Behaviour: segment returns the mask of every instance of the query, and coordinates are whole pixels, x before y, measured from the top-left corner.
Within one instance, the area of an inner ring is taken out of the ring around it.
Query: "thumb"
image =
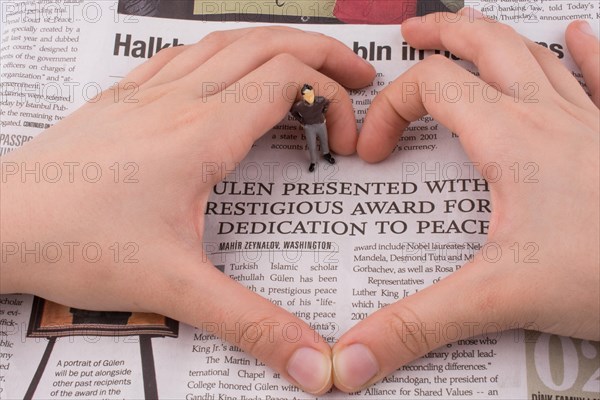
[[[478,255],[473,262],[468,263],[451,275],[426,289],[379,310],[355,326],[342,336],[333,349],[334,384],[337,388],[348,393],[360,390],[382,379],[402,366],[445,344],[481,334],[501,331],[514,326],[514,321],[507,321],[506,317],[512,314],[510,299],[512,295],[505,290],[506,285],[502,285],[502,275],[495,273],[498,267],[485,261]]]
[[[185,262],[186,279],[182,278],[181,270],[172,274],[173,280],[169,283],[165,292],[170,294],[161,297],[161,312],[165,315],[198,328],[208,334],[212,334],[239,347],[275,370],[288,380],[305,391],[314,394],[323,394],[332,387],[331,360],[331,349],[324,339],[305,323],[289,312],[279,307],[223,274],[205,259],[200,262],[196,258]]]
[[[589,23],[585,21],[576,21],[569,25],[566,34],[566,41],[569,49],[575,62],[583,73],[585,81],[592,95],[592,99],[598,108],[600,105],[600,43],[593,31]]]

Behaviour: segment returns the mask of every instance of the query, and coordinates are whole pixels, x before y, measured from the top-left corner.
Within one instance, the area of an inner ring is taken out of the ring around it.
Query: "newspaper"
[[[427,115],[409,127],[389,159],[372,166],[355,157],[337,157],[337,164],[320,163],[314,173],[307,173],[308,157],[301,127],[288,116],[256,143],[249,155],[214,190],[206,211],[205,246],[212,263],[224,273],[306,321],[331,344],[350,327],[374,311],[433,284],[472,260],[484,247],[491,207],[487,183],[462,151],[457,136]],[[212,335],[209,326],[194,327],[150,315],[96,315],[43,301],[28,295],[1,295],[0,300],[0,398],[71,399],[173,398],[182,399],[312,399],[255,359]],[[211,13],[214,22],[193,21],[201,1],[194,2],[190,19],[153,18],[152,1],[137,1],[141,15],[123,15],[124,2],[62,1],[2,1],[1,38],[1,111],[0,156],[23,145],[116,82],[131,69],[165,47],[194,43],[211,31],[257,25],[229,22],[232,13]],[[407,365],[367,390],[349,395],[334,390],[321,398],[394,399],[435,398],[472,399],[600,399],[600,344],[517,329],[501,333],[489,325],[489,334],[451,343]],[[403,41],[397,26],[336,25],[301,25],[337,38],[375,65],[378,74],[371,87],[350,91],[359,126],[374,96],[401,73],[432,52],[414,51]],[[598,4],[591,2],[527,1],[493,1],[478,1],[471,4],[551,49],[583,84],[582,77],[569,56],[562,33],[572,19],[600,20]],[[441,325],[434,334],[457,338],[455,327]],[[93,322],[99,319],[128,329],[104,329]],[[475,67],[466,61],[455,61],[475,73]],[[298,15],[311,9],[305,1]],[[227,2],[213,2],[216,11]],[[289,341],[297,332],[290,326]]]

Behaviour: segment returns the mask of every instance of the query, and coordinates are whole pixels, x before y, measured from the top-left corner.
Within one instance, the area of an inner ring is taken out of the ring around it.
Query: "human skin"
[[[494,161],[510,167],[515,161],[539,163],[538,184],[502,180],[491,186],[494,210],[489,240],[505,246],[533,242],[539,245],[536,264],[511,263],[506,257],[492,266],[479,259],[432,287],[376,313],[345,334],[331,352],[330,347],[303,322],[216,271],[202,251],[203,211],[209,192],[223,174],[201,174],[206,163],[231,167],[247,153],[254,141],[284,117],[294,100],[284,96],[252,103],[223,102],[217,93],[204,97],[199,82],[262,82],[331,83],[332,78],[348,87],[362,87],[374,79],[374,70],[339,43],[321,35],[275,27],[214,33],[196,45],[165,50],[127,76],[122,83],[138,82],[137,104],[114,102],[112,93],[93,104],[88,104],[22,148],[1,158],[1,163],[98,162],[109,177],[93,185],[80,180],[56,184],[24,182],[17,176],[1,183],[0,232],[3,243],[95,242],[106,248],[113,243],[138,243],[135,265],[123,262],[27,263],[13,256],[1,265],[0,293],[32,293],[57,302],[84,309],[156,312],[210,331],[241,347],[308,392],[323,393],[332,386],[331,367],[335,366],[335,385],[345,391],[361,388],[384,377],[398,367],[443,344],[444,340],[424,342],[419,334],[402,335],[407,324],[472,323],[480,327],[491,321],[505,326],[533,324],[539,330],[598,340],[598,111],[552,55],[533,45],[524,53],[520,39],[509,29],[481,20],[444,27],[430,17],[403,25],[404,37],[415,47],[445,47],[468,60],[476,51],[483,81],[540,81],[540,104],[516,102],[508,96],[497,104],[482,102],[428,104],[413,96],[407,104],[397,100],[403,82],[473,82],[475,78],[444,58],[431,57],[402,76],[374,101],[358,143],[359,156],[373,163],[387,157],[405,125],[427,111],[459,135],[468,155],[476,162]],[[340,88],[327,115],[331,146],[339,154],[352,154],[357,143],[353,112],[345,91]],[[578,30],[578,22],[567,30],[567,44],[598,101],[598,41]],[[135,184],[114,183],[110,165],[132,162],[139,166]],[[507,47],[500,56],[480,42],[464,41],[482,33],[499,38]],[[292,344],[283,339],[281,328],[291,322],[302,329],[301,341]],[[255,323],[271,334],[249,341],[242,328]],[[350,359],[341,352],[360,343],[369,351],[359,350],[361,359]],[[347,381],[348,365],[359,366],[349,373],[365,382]],[[444,35],[453,42],[443,44],[438,32],[443,29],[454,34]],[[510,68],[499,68],[498,62],[510,63]]]
[[[327,36],[279,27],[214,32],[194,45],[164,50],[122,79],[119,102],[114,101],[114,91],[105,92],[98,102],[88,103],[23,147],[1,158],[3,172],[17,165],[21,169],[58,163],[99,164],[103,178],[93,184],[82,178],[80,166],[71,181],[67,175],[57,183],[18,174],[2,174],[0,218],[3,251],[0,286],[0,293],[30,293],[59,303],[88,310],[136,311],[158,313],[216,334],[259,359],[306,392],[320,394],[332,387],[331,347],[303,321],[219,272],[203,253],[204,208],[213,186],[250,151],[252,143],[286,116],[302,84],[309,82],[314,88],[335,86],[328,115],[331,146],[338,155],[355,153],[357,134],[353,109],[344,86],[359,89],[374,80],[375,69],[341,43]],[[269,82],[257,102],[236,101],[231,94],[223,98],[210,85],[210,93],[203,93],[204,82],[224,83],[230,90],[250,84]],[[22,253],[4,245],[17,243],[22,250],[53,243],[61,244],[64,254],[57,262],[45,262],[54,258],[53,252],[37,261],[30,255],[23,260]],[[82,246],[91,243],[99,245],[104,255],[98,263],[83,259]],[[65,243],[78,243],[71,261]],[[118,161],[120,175],[115,184],[114,164]],[[132,81],[140,90],[133,94]],[[292,334],[300,340],[285,340]],[[221,167],[214,175],[214,165]],[[120,252],[116,257],[115,242]]]
[[[444,49],[476,64],[481,74],[478,78],[442,56],[432,56],[410,69],[377,96],[369,110],[359,137],[358,154],[367,161],[377,162],[389,156],[408,123],[428,114],[457,134],[467,154],[489,181],[492,209],[487,245],[502,252],[485,257],[480,253],[470,262],[440,282],[374,313],[346,332],[333,347],[334,385],[343,391],[353,392],[375,383],[402,366],[447,343],[483,333],[494,334],[503,330],[522,327],[555,334],[593,340],[600,340],[599,184],[600,87],[599,43],[585,22],[575,22],[567,28],[566,39],[569,50],[582,71],[592,94],[593,102],[551,51],[521,37],[511,28],[483,17],[472,10],[462,9],[460,15],[436,14],[407,21],[402,26],[403,37],[415,48]],[[459,83],[464,94],[459,101],[436,101],[419,89],[432,89],[435,84]],[[482,89],[487,81],[503,94],[498,102],[486,101]],[[487,176],[481,166],[498,163],[503,177]],[[524,90],[515,96],[515,84],[524,89],[533,82],[539,90],[533,98]],[[406,88],[419,87],[418,93],[407,96]],[[472,97],[466,95],[476,82]],[[515,164],[521,175],[515,179]]]

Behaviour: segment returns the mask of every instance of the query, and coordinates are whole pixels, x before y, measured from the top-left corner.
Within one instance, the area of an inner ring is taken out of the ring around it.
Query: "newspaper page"
[[[462,151],[457,136],[428,116],[409,126],[389,160],[372,166],[355,157],[336,157],[336,165],[320,163],[314,173],[309,173],[305,139],[300,125],[288,116],[256,143],[249,156],[222,182],[215,187],[206,212],[205,248],[213,263],[224,273],[306,321],[332,344],[345,331],[374,311],[439,281],[471,260],[480,250],[495,258],[493,244],[485,246],[490,209],[488,186]],[[312,399],[258,361],[212,335],[208,327],[193,327],[150,315],[97,315],[52,304],[28,295],[0,295],[0,398],[81,399],[161,398],[210,399]],[[47,2],[2,2],[2,64],[0,153],[4,154],[30,141],[40,132],[115,83],[131,69],[166,46],[194,43],[210,31],[249,26],[241,24],[189,21],[120,14],[121,3],[81,1]],[[495,326],[489,326],[489,334],[451,343],[398,370],[383,381],[359,393],[347,395],[334,390],[322,398],[393,399],[436,398],[475,399],[598,399],[600,395],[600,347],[598,343],[522,330],[495,333]],[[335,25],[304,25],[308,29],[334,36],[374,64],[379,74],[371,86],[350,92],[359,126],[374,96],[405,70],[433,52],[414,51],[403,41],[397,26]],[[532,23],[523,2],[489,2],[474,5],[496,17],[522,15],[506,21],[524,34],[550,48],[581,79],[567,51],[562,35],[571,15],[597,22],[597,5],[590,3],[587,14],[573,2],[528,2],[526,7],[535,6],[536,22]],[[121,328],[103,332],[74,333],[74,326],[87,327],[99,318]],[[433,334],[459,338],[455,326],[440,326]],[[291,341],[298,339],[292,325],[285,331]],[[474,65],[456,59],[458,63],[475,73]],[[479,168],[498,168],[493,163]]]

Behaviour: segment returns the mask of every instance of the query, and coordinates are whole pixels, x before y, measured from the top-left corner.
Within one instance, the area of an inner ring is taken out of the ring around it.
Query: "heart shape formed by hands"
[[[94,243],[107,250],[116,243],[137,243],[136,263],[123,263],[123,257],[104,258],[102,262],[27,263],[14,256],[2,265],[1,293],[29,293],[83,309],[155,312],[204,329],[239,346],[306,391],[320,395],[334,386],[351,393],[378,381],[401,366],[446,343],[443,338],[432,340],[425,334],[433,324],[496,323],[500,330],[533,323],[542,331],[599,340],[598,247],[598,106],[599,100],[598,41],[580,21],[569,26],[566,41],[592,92],[595,106],[577,82],[550,52],[507,28],[464,8],[451,22],[435,15],[406,21],[402,28],[405,39],[414,47],[444,49],[475,63],[482,74],[477,78],[443,57],[429,57],[406,72],[377,96],[370,108],[359,139],[350,97],[342,87],[361,88],[373,81],[376,71],[343,44],[326,36],[283,27],[254,28],[211,33],[195,45],[166,49],[128,74],[119,86],[120,99],[105,94],[41,134],[27,146],[2,158],[3,169],[36,164],[91,165],[104,174],[104,179],[64,179],[57,182],[2,179],[2,241],[20,243]],[[305,322],[217,271],[204,251],[204,216],[211,189],[247,154],[256,140],[286,116],[295,95],[275,90],[250,102],[231,95],[232,88],[291,86],[295,92],[304,81],[334,88],[327,120],[332,150],[341,155],[357,154],[371,163],[388,157],[408,123],[429,113],[458,135],[470,159],[481,164],[496,162],[504,169],[530,162],[539,166],[539,181],[533,185],[507,180],[490,183],[493,208],[489,238],[505,250],[515,242],[537,244],[539,264],[525,265],[509,260],[491,264],[481,257],[433,286],[374,313],[343,335],[333,348]],[[403,83],[469,85],[475,80],[502,95],[492,104],[475,91],[473,98],[452,102],[430,102],[421,92],[402,102]],[[512,91],[514,84],[524,85],[536,83],[538,101],[530,103]],[[294,325],[296,341],[286,340],[289,325]],[[257,326],[269,327],[258,336],[251,329]],[[464,328],[465,337],[482,332]],[[554,293],[571,292],[569,297],[556,297]]]

